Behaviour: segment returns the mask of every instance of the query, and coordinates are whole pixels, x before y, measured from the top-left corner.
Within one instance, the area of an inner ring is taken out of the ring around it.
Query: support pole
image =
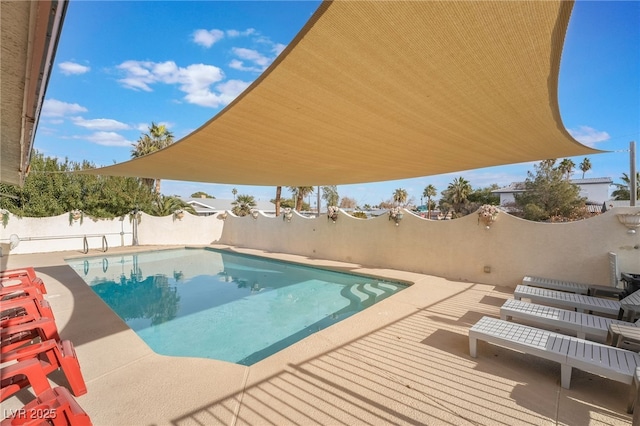
[[[636,161],[635,142],[631,140],[630,145],[630,189],[629,187],[630,195],[630,206],[636,206],[637,200],[637,191],[638,185],[637,178],[636,165]]]

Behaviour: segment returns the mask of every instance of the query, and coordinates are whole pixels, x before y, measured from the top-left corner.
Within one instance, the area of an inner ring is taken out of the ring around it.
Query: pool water
[[[69,264],[114,311],[157,353],[165,355],[210,358],[246,365],[251,365],[318,331],[330,326],[404,289],[406,285],[357,275],[335,272],[251,256],[207,249],[164,250],[123,255],[67,260]]]

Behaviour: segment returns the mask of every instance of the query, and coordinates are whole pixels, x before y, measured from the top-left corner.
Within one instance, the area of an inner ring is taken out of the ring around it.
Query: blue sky
[[[166,124],[178,141],[211,118],[256,79],[294,37],[318,7],[319,1],[201,1],[141,1],[70,1],[34,144],[35,148],[47,155],[78,161],[88,160],[99,166],[129,160],[132,146],[152,122]],[[558,97],[564,125],[576,139],[587,145],[610,152],[589,157],[593,167],[584,177],[610,177],[618,183],[623,172],[629,172],[629,141],[640,141],[640,1],[592,1],[578,0],[574,7],[565,42],[561,65]],[[390,198],[396,188],[405,188],[418,204],[425,185],[433,184],[440,193],[455,177],[462,176],[475,188],[524,180],[533,163],[527,163],[395,181],[338,186],[339,195],[355,199],[360,205],[375,204]],[[186,196],[203,190],[217,198],[232,198],[232,188],[261,200],[274,199],[275,187],[196,183],[163,180],[163,194]],[[578,165],[584,157],[571,158]],[[578,169],[573,178],[583,177]]]

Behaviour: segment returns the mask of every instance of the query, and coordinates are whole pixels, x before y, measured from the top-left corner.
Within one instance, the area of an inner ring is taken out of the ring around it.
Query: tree
[[[408,195],[407,191],[401,188],[399,188],[394,191],[393,196],[393,200],[396,205],[397,206],[405,203],[407,199]]]
[[[250,195],[244,195],[242,194],[237,196],[237,198],[231,204],[235,206],[232,209],[233,214],[240,216],[245,216],[250,214],[252,209],[256,204],[254,197]]]
[[[427,214],[427,218],[431,218],[431,213],[430,215],[432,205],[431,198],[436,196],[437,194],[437,190],[435,186],[431,184],[429,184],[424,188],[423,195],[427,200],[427,208],[428,212]]]
[[[348,197],[342,197],[340,200],[339,207],[345,209],[353,209],[357,207],[357,203],[355,199]]]
[[[196,214],[195,209],[190,205],[186,203],[177,197],[159,195],[153,203],[151,209],[150,214],[157,216],[167,216],[173,214],[177,210],[183,210],[192,214]]]
[[[582,177],[584,180],[585,173],[590,170],[591,170],[592,166],[592,165],[589,159],[588,158],[584,158],[582,162],[580,163],[579,167],[582,172]]]
[[[338,194],[337,186],[334,185],[330,186],[322,186],[322,197],[326,202],[328,206],[338,206],[339,200],[340,198]]]
[[[560,163],[558,167],[558,168],[564,176],[565,175],[567,180],[569,180],[572,174],[575,167],[575,163],[572,160],[564,158]]]
[[[131,153],[132,158],[138,158],[152,153],[169,146],[174,142],[174,135],[167,129],[165,125],[157,125],[156,123],[152,122],[148,133],[144,133],[133,146]],[[158,178],[143,178],[142,180],[148,185],[150,189],[153,189],[153,183],[155,180],[155,193],[160,195],[160,188],[161,180]]]
[[[67,173],[76,171],[97,168],[92,163],[85,161],[80,163],[48,157],[34,149],[31,159],[31,171],[22,187],[0,184],[0,193],[8,195],[0,198],[0,208],[5,208],[18,216],[37,217],[56,216],[75,209],[80,209],[86,214],[96,218],[111,218],[124,215],[136,207],[149,213],[155,197],[138,178]]]
[[[314,192],[314,186],[294,187],[289,186],[289,189],[295,197],[296,201],[295,206],[296,211],[301,211],[303,206],[304,198]]]
[[[236,194],[237,196],[238,190],[235,188],[232,189],[232,193],[235,201],[236,198]]]
[[[623,184],[616,183],[612,184],[617,188],[612,192],[612,196],[614,200],[630,200],[630,196],[631,180],[627,173],[623,173],[621,179],[623,182]],[[640,171],[636,175],[636,192],[637,194],[636,199],[640,199]]]
[[[453,180],[453,182],[448,185],[447,190],[443,194],[448,200],[451,204],[455,213],[460,212],[463,205],[468,201],[468,197],[472,190],[470,183],[462,177],[458,177]]]
[[[191,198],[204,198],[215,199],[215,197],[206,193],[202,191],[199,191],[191,195]]]
[[[580,216],[580,211],[584,211],[585,199],[579,196],[579,187],[566,179],[566,169],[560,166],[554,167],[554,162],[544,161],[537,165],[534,165],[535,173],[529,171],[524,186],[526,191],[515,195],[515,203],[523,212],[525,219],[537,221],[541,221],[558,218],[567,219]]]

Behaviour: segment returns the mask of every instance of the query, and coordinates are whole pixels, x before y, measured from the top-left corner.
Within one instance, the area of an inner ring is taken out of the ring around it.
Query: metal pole
[[[631,140],[630,145],[630,189],[629,187],[630,193],[630,206],[636,206],[637,198],[637,190],[638,186],[636,168],[636,163],[635,142]]]
[[[320,187],[318,184],[317,189],[317,217],[321,216],[320,215],[320,202],[321,198],[320,193]]]

